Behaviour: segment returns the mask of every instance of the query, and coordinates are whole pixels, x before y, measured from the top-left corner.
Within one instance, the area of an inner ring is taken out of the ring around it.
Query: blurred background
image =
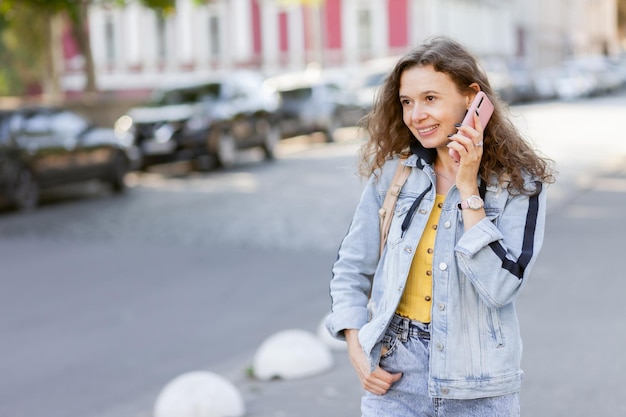
[[[355,174],[358,150],[366,138],[357,123],[370,109],[377,90],[398,57],[430,35],[450,34],[468,46],[479,58],[500,98],[508,104],[514,121],[540,151],[555,161],[559,177],[550,190],[546,242],[534,276],[520,296],[519,307],[526,347],[523,410],[531,416],[626,416],[623,400],[626,339],[622,329],[624,282],[620,264],[626,202],[626,143],[621,125],[626,113],[626,0],[0,0],[0,417],[154,417],[154,403],[162,388],[176,376],[199,369],[222,374],[242,392],[248,416],[358,416],[359,385],[343,351],[332,351],[333,368],[310,378],[264,382],[254,377],[253,357],[263,341],[276,332],[293,327],[316,333],[330,305],[328,289],[330,270],[364,184]]]
[[[0,4],[0,31],[2,37],[0,79],[0,95],[85,107],[98,122],[111,124],[129,107],[146,100],[155,90],[199,82],[236,69],[251,69],[267,76],[308,69],[331,73],[341,90],[357,89],[356,104],[367,106],[372,99],[364,90],[377,84],[396,57],[430,34],[449,34],[466,43],[481,60],[502,98],[511,103],[559,98],[564,99],[604,93],[617,88],[624,77],[623,62],[625,7],[622,0],[515,0],[499,1],[477,0],[233,0],[77,0],[3,0]]]

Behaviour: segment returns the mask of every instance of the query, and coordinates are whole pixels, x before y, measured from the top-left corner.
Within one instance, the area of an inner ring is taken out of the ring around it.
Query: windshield
[[[206,101],[214,101],[219,98],[221,90],[221,84],[217,83],[213,83],[195,87],[156,91],[149,103],[152,106],[161,106],[187,104],[191,104]]]
[[[304,88],[301,88],[281,91],[280,94],[284,100],[295,101],[302,100],[306,100],[312,96],[312,90],[309,86]]]

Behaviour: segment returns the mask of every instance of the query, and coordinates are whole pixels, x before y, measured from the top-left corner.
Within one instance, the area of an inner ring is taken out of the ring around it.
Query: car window
[[[232,99],[239,99],[248,97],[249,95],[248,91],[249,91],[244,83],[239,82],[232,85],[231,96]]]
[[[88,128],[89,124],[84,118],[70,111],[62,111],[54,114],[50,118],[50,125],[51,131],[57,134],[65,136],[77,136]]]
[[[337,93],[341,91],[341,87],[336,84],[331,83],[327,83],[329,84],[326,84],[326,88],[330,91],[333,92],[337,92]]]
[[[372,87],[380,85],[384,80],[387,75],[386,71],[381,73],[378,73],[370,75],[365,79],[364,86],[368,87]]]
[[[283,99],[288,100],[306,100],[312,96],[312,88],[308,87],[300,88],[288,90],[284,90],[280,92]]]
[[[10,131],[9,127],[10,113],[0,114],[0,146],[3,146],[9,143],[10,139]]]
[[[160,106],[175,105],[181,104],[189,99],[189,94],[187,94],[182,90],[174,90],[156,91],[150,103],[149,104],[156,107]]]
[[[261,89],[262,83],[256,77],[248,76],[244,76],[239,79],[239,89],[245,92],[249,92],[248,94],[254,93]]]
[[[149,104],[153,106],[162,106],[186,104],[191,104],[203,101],[213,101],[217,99],[221,92],[221,87],[219,83],[213,83],[195,87],[160,91],[155,92],[153,98]]]
[[[204,85],[199,88],[199,99],[202,101],[213,101],[217,100],[220,96],[222,88],[221,89],[221,84],[217,83],[212,83]]]
[[[48,113],[33,112],[35,113],[26,114],[19,125],[19,130],[28,137],[35,137],[49,135],[50,133],[50,119]],[[16,120],[16,127],[18,126],[19,120]]]

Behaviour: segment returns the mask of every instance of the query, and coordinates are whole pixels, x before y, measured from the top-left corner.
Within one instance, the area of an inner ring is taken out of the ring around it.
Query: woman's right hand
[[[361,382],[362,387],[366,390],[377,395],[382,395],[386,393],[393,383],[401,379],[402,373],[398,373],[392,374],[384,370],[379,366],[372,372],[370,372],[370,366],[366,355],[362,348],[358,339],[358,330],[354,329],[347,329],[344,332],[348,348],[348,352],[350,360]]]

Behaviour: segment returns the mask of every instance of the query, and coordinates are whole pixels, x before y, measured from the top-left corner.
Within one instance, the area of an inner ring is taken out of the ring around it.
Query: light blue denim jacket
[[[514,300],[535,262],[543,241],[546,209],[545,186],[537,196],[512,195],[496,181],[487,185],[484,198],[487,217],[464,232],[458,189],[452,187],[446,197],[438,224],[433,262],[433,286],[429,376],[429,392],[432,397],[467,399],[501,395],[519,391],[523,374],[520,368],[522,345]],[[393,159],[386,163],[379,178],[371,177],[363,193],[347,235],[341,244],[330,287],[332,306],[326,325],[331,334],[341,339],[345,329],[359,329],[359,340],[373,370],[378,365],[381,352],[381,341],[401,298],[415,250],[434,204],[435,196],[433,167],[414,155],[401,162],[413,168],[398,198],[386,248],[379,262],[379,210],[400,159]],[[420,202],[408,229],[402,234],[401,226],[413,202],[430,184],[434,184]],[[526,183],[531,186],[542,186],[529,178]]]

